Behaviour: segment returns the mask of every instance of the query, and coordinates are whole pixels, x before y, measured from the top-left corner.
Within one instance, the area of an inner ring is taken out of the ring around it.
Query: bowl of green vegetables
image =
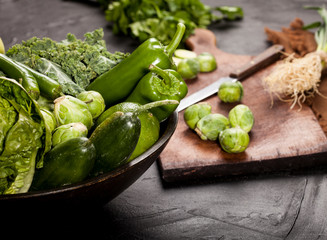
[[[151,165],[158,157],[165,147],[176,128],[178,119],[178,112],[166,112],[166,118],[160,122],[149,110],[172,103],[176,105],[179,101],[171,100],[156,101],[143,105],[131,102],[122,102],[105,109],[103,97],[96,91],[84,91],[76,97],[69,95],[64,95],[55,99],[52,111],[45,109],[43,104],[34,100],[31,94],[16,80],[6,77],[0,77],[1,152],[0,161],[0,206],[7,208],[10,204],[16,208],[28,204],[47,205],[51,202],[55,204],[70,204],[91,203],[104,204],[118,195],[138,179]],[[95,119],[94,112],[98,112]]]
[[[30,204],[47,205],[51,202],[56,204],[105,203],[114,198],[136,181],[151,165],[164,149],[177,126],[178,116],[176,109],[179,103],[187,94],[187,85],[176,70],[171,57],[184,36],[185,26],[180,23],[170,44],[166,46],[156,39],[149,39],[136,48],[131,54],[107,52],[101,28],[86,34],[84,40],[79,40],[73,34],[68,34],[65,40],[58,42],[48,38],[39,38],[35,37],[9,48],[7,52],[0,53],[0,206],[6,207],[10,204],[16,206]]]
[[[52,207],[59,206],[79,206],[85,204],[101,205],[105,204],[113,199],[125,190],[137,180],[154,162],[159,156],[164,149],[176,128],[178,120],[178,114],[176,110],[165,120],[160,123],[159,136],[155,143],[143,153],[110,171],[89,175],[83,180],[75,183],[61,185],[63,186],[50,187],[51,181],[55,182],[59,180],[49,180],[50,171],[46,171],[47,177],[47,181],[40,181],[39,189],[35,188],[35,179],[32,184],[29,191],[23,193],[7,194],[0,195],[0,206],[7,208],[11,206],[15,206],[15,208],[30,206],[49,206],[50,203]],[[72,147],[70,156],[72,157],[76,152]],[[33,178],[41,178],[44,176],[35,174]],[[58,158],[63,159],[61,153]],[[47,154],[45,160],[49,159]],[[45,162],[44,167],[48,167]],[[72,138],[75,140],[80,138]],[[76,154],[75,158],[79,158]],[[88,148],[87,145],[84,150]]]

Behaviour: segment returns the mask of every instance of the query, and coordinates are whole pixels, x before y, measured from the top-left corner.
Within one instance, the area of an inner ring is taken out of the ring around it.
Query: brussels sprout
[[[254,117],[252,112],[249,108],[249,107],[243,104],[239,104],[232,109],[230,110],[229,115],[228,115],[231,126],[234,127],[238,126],[247,132],[250,132],[253,126],[254,122]]]
[[[104,110],[105,108],[105,102],[102,96],[99,92],[93,91],[85,91],[76,96],[76,97],[86,103],[89,110],[92,115],[93,119],[97,118]]]
[[[218,96],[221,100],[222,101],[228,103],[238,102],[242,100],[243,96],[243,87],[240,81],[235,80],[237,81],[228,81],[221,84],[218,91]]]
[[[202,102],[204,103],[200,103],[192,105],[185,110],[184,115],[184,119],[186,123],[191,129],[195,129],[197,122],[202,118],[207,115],[211,113],[211,107],[208,103]]]
[[[200,72],[210,72],[216,69],[217,67],[217,63],[215,58],[212,54],[207,52],[203,52],[197,56],[197,58],[200,64]]]
[[[182,59],[179,63],[177,67],[177,72],[185,79],[192,79],[196,77],[200,70],[200,65],[199,61],[195,58],[191,58],[187,59]]]
[[[42,114],[45,121],[45,124],[47,128],[48,128],[50,132],[53,132],[54,130],[57,126],[56,120],[54,114],[48,110],[46,109],[41,108],[40,110]]]
[[[52,145],[55,146],[72,138],[81,137],[86,137],[88,133],[88,131],[87,127],[83,124],[79,122],[77,123],[73,123],[62,125],[56,128],[52,136]]]
[[[5,48],[2,40],[0,37],[0,53],[5,54]]]
[[[194,52],[189,50],[183,49],[177,49],[176,51],[175,49],[174,56],[177,58],[183,59],[190,58],[196,58],[197,56],[198,55]]]
[[[210,114],[205,116],[198,121],[195,131],[199,135],[202,140],[217,140],[218,137],[220,132],[224,130],[230,126],[229,121],[226,117],[221,114],[217,113],[213,113],[215,114]]]
[[[178,65],[182,59],[181,58],[173,57],[172,58],[173,62],[177,67]]]
[[[245,151],[248,146],[250,139],[248,133],[242,129],[238,127],[234,127],[236,128],[230,128],[226,129],[219,134],[219,141],[221,146],[223,150],[229,153],[239,153]]]
[[[92,115],[88,109],[87,104],[80,100],[72,96],[65,95],[56,99],[55,98],[54,114],[58,125],[63,125],[76,122],[80,122],[82,123],[89,129],[91,128],[93,124],[93,120]]]

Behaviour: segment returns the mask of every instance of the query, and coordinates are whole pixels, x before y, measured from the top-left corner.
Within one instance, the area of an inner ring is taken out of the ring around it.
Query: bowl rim
[[[78,183],[71,184],[61,187],[44,190],[33,191],[24,193],[10,194],[0,195],[0,202],[5,200],[9,200],[30,199],[68,192],[92,186],[100,182],[108,181],[107,180],[121,174],[126,171],[133,166],[134,166],[147,159],[151,155],[159,149],[163,145],[168,142],[168,141],[173,134],[177,126],[178,120],[178,112],[174,111],[164,122],[166,124],[166,128],[159,138],[156,143],[151,146],[148,150],[128,163],[123,165],[115,170],[82,181]]]

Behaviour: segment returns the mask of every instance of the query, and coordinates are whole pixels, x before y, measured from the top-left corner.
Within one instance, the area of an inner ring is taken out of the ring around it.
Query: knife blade
[[[243,80],[251,75],[276,61],[280,58],[281,51],[283,50],[283,45],[276,44],[266,49],[266,50],[255,57],[250,61],[244,65],[230,73],[229,76],[223,77],[219,79],[213,83],[190,95],[181,100],[179,105],[176,110],[179,112],[192,105],[200,101],[205,99],[218,92],[219,87],[223,82],[230,81]]]

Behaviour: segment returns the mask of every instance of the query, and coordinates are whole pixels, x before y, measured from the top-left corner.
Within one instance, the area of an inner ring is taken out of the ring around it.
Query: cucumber
[[[140,135],[141,127],[141,123],[139,119],[136,114],[132,113],[115,112],[111,116],[107,118],[99,125],[95,129],[91,135],[89,139],[94,145],[96,149],[96,160],[91,175],[96,176],[113,170],[126,163],[134,150],[137,144]]]
[[[158,140],[160,131],[160,124],[158,120],[149,110],[146,106],[151,106],[149,105],[142,105],[138,103],[128,102],[123,102],[112,106],[102,113],[96,121],[96,125],[98,125],[111,115],[116,112],[121,112],[128,113],[126,112],[136,113],[140,120],[141,124],[141,130],[138,142],[135,149],[130,157],[128,161],[130,161],[143,153],[147,150]],[[158,105],[159,101],[156,103],[152,102],[153,107]],[[140,110],[144,108],[144,110]]]
[[[31,188],[33,190],[41,190],[54,188],[71,184],[79,182],[83,180],[88,176],[94,165],[96,155],[96,151],[94,146],[88,138],[84,137],[80,137],[76,138],[73,138],[66,141],[57,145],[45,155],[44,164],[43,168],[36,171]]]

